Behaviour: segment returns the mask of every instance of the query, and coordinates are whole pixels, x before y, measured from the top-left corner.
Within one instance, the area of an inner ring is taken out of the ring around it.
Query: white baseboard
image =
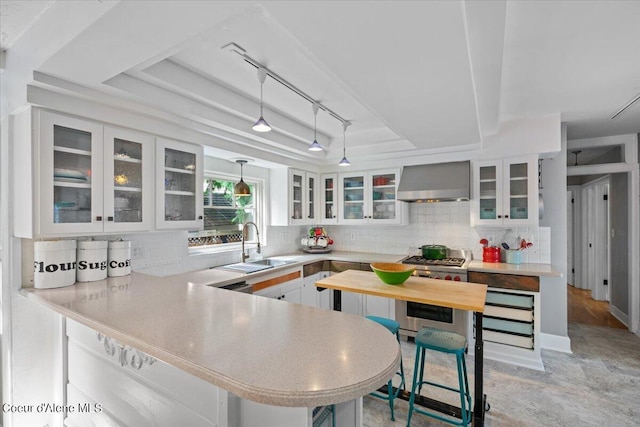
[[[527,368],[540,371],[545,371],[541,357],[534,350],[530,350],[484,341],[484,358]]]
[[[629,325],[629,319],[628,315],[624,313],[616,307],[612,305],[610,305],[610,312],[612,315],[626,326],[628,327]]]
[[[569,336],[561,336],[550,334],[540,333],[540,345],[542,349],[551,350],[571,354],[571,342]]]

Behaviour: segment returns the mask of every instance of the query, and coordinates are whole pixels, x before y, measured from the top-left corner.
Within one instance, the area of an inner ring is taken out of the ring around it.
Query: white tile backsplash
[[[407,254],[410,248],[418,248],[425,244],[443,244],[451,248],[472,250],[474,259],[482,259],[482,248],[478,240],[489,235],[494,236],[497,245],[507,229],[502,227],[470,227],[470,204],[467,200],[459,202],[433,203],[409,203],[409,226],[382,226],[374,225],[352,226],[329,226],[325,227],[336,242],[334,246],[336,250],[398,254]],[[550,263],[550,229],[546,227],[512,227],[512,240],[519,236],[533,243],[533,247],[523,252],[523,262],[542,263]],[[353,233],[355,240],[350,238]]]
[[[443,244],[452,248],[473,250],[474,259],[482,259],[482,250],[479,240],[489,235],[494,236],[498,245],[505,228],[470,227],[470,202],[449,202],[444,203],[409,203],[409,224],[404,226],[382,226],[378,225],[344,226],[337,225],[325,226],[327,232],[335,241],[334,250],[406,255],[411,247],[413,254],[423,244]],[[132,270],[158,276],[163,276],[198,270],[241,261],[240,250],[203,254],[188,254],[187,231],[167,231],[106,236],[98,236],[99,240],[113,240],[119,238],[132,241]],[[309,226],[271,227],[267,228],[266,244],[263,248],[262,257],[300,252],[300,239],[308,232]],[[551,235],[549,227],[512,227],[512,237],[520,236],[533,243],[533,247],[524,251],[522,262],[527,263],[551,263],[550,245]],[[32,244],[22,258],[27,261],[34,248]],[[263,244],[265,235],[261,237]]]

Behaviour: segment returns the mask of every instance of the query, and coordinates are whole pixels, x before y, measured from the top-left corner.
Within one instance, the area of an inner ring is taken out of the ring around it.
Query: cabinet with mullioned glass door
[[[537,155],[516,158],[473,162],[473,182],[472,211],[472,225],[493,225],[497,226],[514,225],[524,225],[537,226],[539,218],[538,205],[539,192],[538,187],[538,166]]]
[[[289,169],[289,192],[290,196],[289,201],[290,225],[304,225],[316,223],[318,220],[317,210],[318,190],[318,181],[317,174],[293,169]]]
[[[338,220],[338,198],[337,194],[338,190],[338,174],[324,174],[320,176],[320,222],[323,224],[337,224]]]
[[[198,145],[177,141],[157,138],[156,143],[156,228],[163,229],[178,229],[201,230],[204,225],[203,200],[203,148]]]
[[[37,189],[36,205],[39,205],[34,234],[39,236],[72,235],[106,232],[141,231],[153,229],[153,172],[154,163],[153,138],[149,135],[124,129],[106,126],[90,121],[55,113],[40,111],[39,116],[39,143],[37,147],[40,182]]]
[[[406,220],[403,210],[403,203],[397,200],[397,189],[399,174],[399,170],[393,169],[391,170],[380,170],[339,174],[339,215],[338,222],[342,224],[403,224]]]

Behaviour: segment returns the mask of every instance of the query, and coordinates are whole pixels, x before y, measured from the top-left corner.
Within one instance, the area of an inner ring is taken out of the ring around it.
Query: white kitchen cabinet
[[[332,310],[332,300],[331,296],[332,292],[330,289],[324,289],[320,290],[315,286],[315,282],[327,277],[331,274],[327,271],[322,271],[306,277],[305,277],[302,289],[301,300],[301,304]]]
[[[270,174],[271,225],[306,225],[318,223],[318,179],[317,174],[309,172],[293,169],[281,169],[271,169]],[[286,187],[286,191],[282,190]]]
[[[67,381],[66,405],[75,409],[66,413],[65,425],[72,426],[98,425],[103,426],[174,426],[178,425],[224,427],[230,425],[228,410],[228,392],[192,375],[71,320],[66,320],[67,338]]]
[[[158,138],[156,142],[156,228],[161,229],[179,229],[200,230],[204,227],[203,192],[203,148],[198,145]]]
[[[390,298],[381,297],[369,295],[364,295],[363,302],[363,316],[375,316],[392,319],[395,319],[395,300]]]
[[[288,269],[272,272],[266,275],[255,277],[246,282],[252,285],[254,295],[277,299],[300,304],[302,301],[302,290],[304,283],[301,268]]]
[[[92,234],[104,232],[144,231],[153,229],[153,171],[154,163],[153,140],[151,136],[133,131],[106,126],[93,122],[40,110],[38,114],[38,139],[34,149],[34,163],[39,180],[34,183],[34,235],[41,236]]]
[[[302,297],[303,279],[296,279],[280,284],[271,286],[267,288],[254,293],[256,295],[257,295],[299,304],[302,302]]]
[[[519,158],[473,162],[473,182],[472,211],[471,225],[515,226],[522,225],[537,226],[539,218],[538,205],[538,164],[536,155],[532,155]]]
[[[338,220],[338,174],[325,174],[320,176],[320,220],[322,224],[337,224]]]
[[[339,199],[340,203],[338,207],[339,216],[338,223],[343,224],[403,224],[407,222],[407,216],[404,203],[397,200],[397,188],[400,171],[396,169],[361,172],[339,174]]]

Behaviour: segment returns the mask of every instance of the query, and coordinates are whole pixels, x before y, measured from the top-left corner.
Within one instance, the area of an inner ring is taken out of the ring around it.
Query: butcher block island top
[[[59,289],[22,289],[23,295],[93,329],[246,399],[270,405],[296,407],[311,407],[348,401],[365,395],[386,383],[398,369],[401,353],[395,337],[374,323],[361,317],[213,287],[193,284],[175,277],[156,277],[135,273],[130,276],[109,278],[98,282],[82,283]]]
[[[480,312],[484,311],[487,289],[487,285],[467,282],[448,281],[411,276],[402,285],[389,285],[384,283],[372,272],[353,270],[348,270],[323,279],[315,283],[316,286],[343,291],[359,293],[445,307]]]

